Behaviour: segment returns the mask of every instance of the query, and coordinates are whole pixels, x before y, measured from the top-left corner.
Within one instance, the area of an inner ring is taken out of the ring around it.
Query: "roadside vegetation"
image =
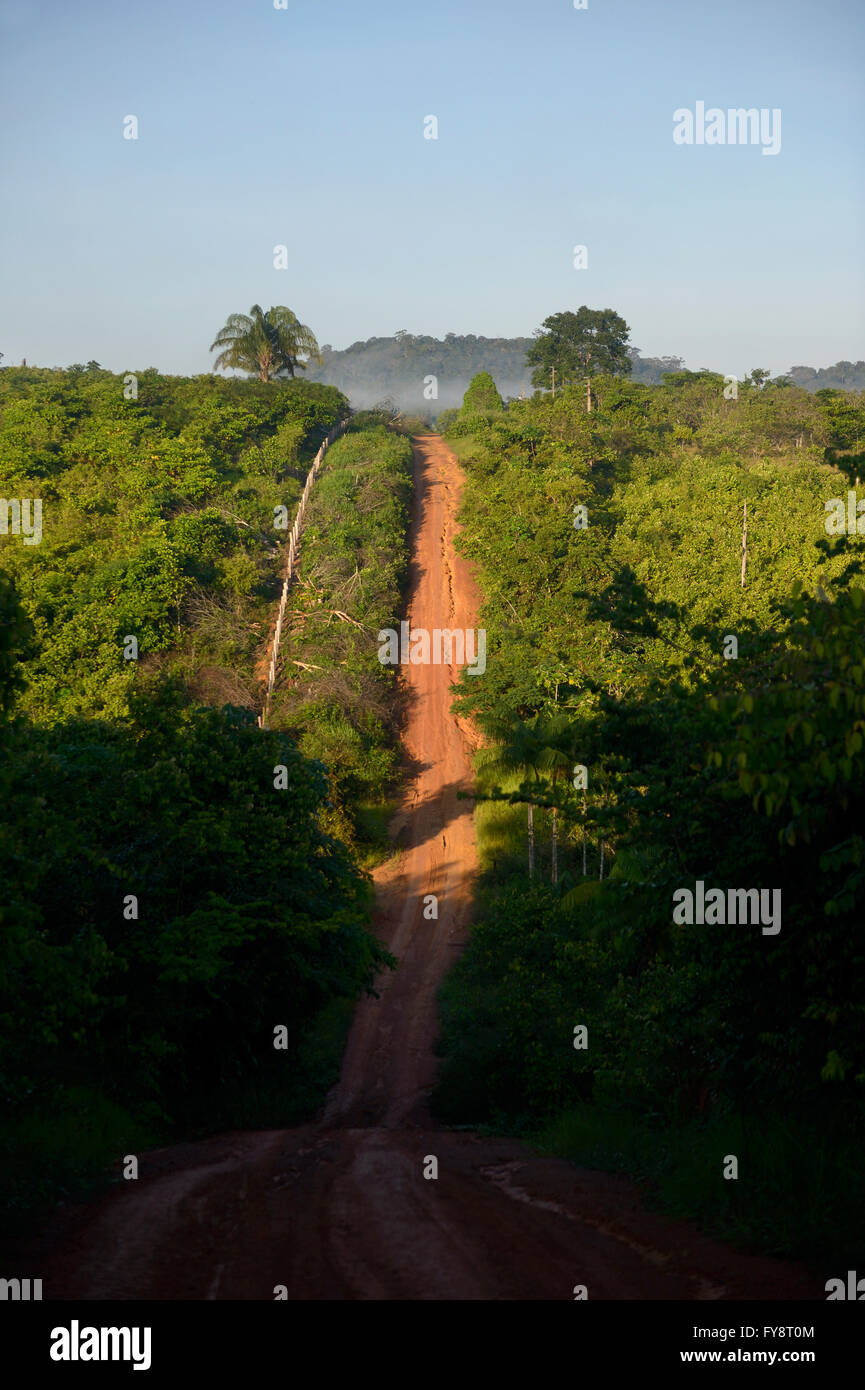
[[[732,398],[717,374],[674,372],[659,386],[643,386],[563,352],[556,377],[567,384],[498,409],[488,393],[479,411],[474,393],[444,425],[468,472],[459,545],[479,569],[488,652],[486,675],[463,681],[456,704],[488,737],[477,763],[482,868],[472,940],[443,987],[437,1114],[447,1122],[524,1132],[579,1162],[630,1171],[671,1211],[697,1219],[708,1230],[782,1255],[861,1260],[865,1181],[857,1158],[865,1133],[865,1023],[862,944],[865,681],[860,640],[865,604],[858,535],[827,534],[827,504],[864,477],[865,396],[833,390],[809,393],[755,369]],[[674,922],[674,892],[710,887],[781,890],[781,928]],[[738,1158],[738,1179],[723,1176],[729,1155]],[[546,382],[557,358],[538,353]]]
[[[270,718],[271,726],[290,731],[305,755],[327,765],[330,797],[329,827],[370,865],[388,853],[387,827],[400,774],[399,708],[394,670],[378,662],[378,630],[399,625],[409,563],[408,533],[412,484],[412,454],[410,440],[389,428],[384,419],[366,413],[331,447],[309,501],[298,576],[290,597],[282,649],[283,665]]]
[[[36,545],[13,533],[0,539],[0,1001],[0,1175],[7,1230],[22,1226],[54,1200],[121,1172],[121,1158],[153,1144],[233,1127],[289,1124],[313,1114],[336,1076],[352,1007],[392,959],[370,932],[371,886],[365,867],[372,843],[380,847],[398,768],[391,694],[368,630],[397,611],[406,564],[410,445],[377,418],[357,421],[335,447],[313,490],[295,620],[283,646],[282,669],[305,677],[278,689],[278,718],[259,728],[262,664],[281,583],[285,533],[274,529],[274,508],[294,511],[310,461],[324,436],[350,409],[336,388],[285,378],[285,364],[266,381],[111,374],[94,363],[65,370],[0,370],[0,451],[4,498],[42,500],[42,538]]]

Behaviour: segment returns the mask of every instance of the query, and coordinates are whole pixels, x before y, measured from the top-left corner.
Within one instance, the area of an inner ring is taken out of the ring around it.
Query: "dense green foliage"
[[[44,721],[77,715],[123,716],[139,670],[168,668],[183,678],[191,693],[210,703],[228,702],[253,709],[258,703],[256,660],[267,629],[280,577],[279,531],[274,529],[274,508],[283,504],[293,513],[308,463],[321,439],[348,408],[335,388],[301,382],[263,384],[202,377],[178,380],[145,370],[137,375],[137,400],[124,397],[124,378],[97,370],[4,369],[0,374],[0,458],[3,462],[3,497],[42,498],[42,541],[29,547],[13,536],[3,540],[3,567],[14,576],[24,608],[34,624],[40,652],[28,668],[24,711]],[[139,662],[124,660],[124,637],[137,638]]]
[[[628,351],[629,328],[623,318],[611,309],[593,310],[584,305],[576,311],[565,311],[548,316],[536,333],[525,359],[532,370],[531,381],[535,387],[550,387],[554,371],[560,385],[575,385],[577,380],[599,374],[628,375],[632,369],[632,361]]]
[[[260,663],[279,590],[285,534],[274,530],[274,507],[294,508],[310,456],[347,405],[335,388],[305,383],[253,383],[138,375],[138,399],[124,398],[124,380],[93,366],[69,371],[0,372],[0,448],[6,464],[2,495],[43,500],[43,537],[37,545],[7,534],[0,552],[0,879],[5,884],[0,909],[0,1176],[12,1218],[158,1137],[228,1125],[281,1123],[312,1112],[335,1073],[348,1012],[389,958],[368,931],[370,887],[351,850],[333,835],[333,787],[357,778],[379,795],[393,768],[385,702],[352,685],[364,677],[363,662],[343,673],[362,747],[332,771],[297,748],[297,738],[325,757],[341,745],[309,731],[341,707],[342,689],[320,691],[316,707],[293,709],[292,730],[257,727]],[[310,516],[329,534],[326,553],[350,561],[358,596],[345,601],[367,620],[391,611],[405,564],[406,442],[378,427],[339,446],[361,502],[357,516],[337,514],[344,469],[321,475]],[[321,623],[309,642],[338,659]],[[316,583],[338,588],[338,564]],[[138,641],[139,659],[123,658],[130,635]]]
[[[6,1118],[66,1107],[69,1095],[87,1088],[144,1120],[192,1127],[248,1109],[256,1088],[274,1088],[289,1109],[301,1106],[312,1080],[299,1059],[304,1038],[333,998],[353,999],[371,980],[382,955],[366,931],[367,889],[342,847],[323,832],[318,819],[326,797],[326,776],[279,733],[259,731],[252,716],[239,711],[179,710],[165,696],[143,699],[133,722],[73,721],[48,729],[21,724],[5,734],[0,788],[4,810],[0,873],[7,887],[0,913],[0,978],[4,1003],[0,1027],[0,1082]],[[3,1167],[19,1168],[21,1157],[4,1131]],[[274,1050],[274,1027],[288,1028],[286,1050]],[[274,768],[287,767],[288,788],[276,789]]]
[[[488,372],[481,372],[476,375],[468,385],[460,408],[443,411],[438,417],[437,426],[440,430],[449,430],[452,435],[470,435],[485,421],[490,421],[502,411],[503,403],[495,382]]]
[[[479,413],[484,414],[490,412],[494,414],[500,411],[503,403],[493,379],[488,372],[480,372],[472,379],[465,393],[461,409],[463,416]]]
[[[281,649],[283,666],[270,723],[292,731],[306,755],[321,760],[329,768],[333,829],[341,838],[365,851],[384,848],[389,799],[399,764],[394,671],[378,662],[378,630],[398,625],[409,559],[407,537],[411,491],[412,450],[408,440],[381,425],[360,420],[330,448],[310,498],[301,552],[299,581],[292,590]]]
[[[862,1179],[854,1155],[865,1130],[865,1019],[861,925],[865,871],[860,817],[865,809],[865,677],[860,648],[865,595],[857,586],[860,537],[826,538],[825,503],[847,493],[848,477],[828,462],[856,444],[843,435],[863,403],[851,400],[839,427],[837,402],[757,379],[740,384],[738,400],[725,400],[722,377],[678,372],[661,389],[597,378],[598,411],[587,417],[581,390],[519,402],[459,446],[469,468],[461,545],[480,568],[488,653],[486,676],[465,682],[459,702],[498,743],[479,758],[483,863],[478,928],[445,988],[440,1112],[450,1119],[550,1126],[551,1142],[585,1160],[628,1164],[658,1182],[672,1204],[720,1229],[780,1250],[852,1255],[861,1248]],[[782,930],[764,935],[759,925],[677,925],[672,894],[700,880],[709,887],[781,890]],[[748,1162],[736,1184],[722,1182],[722,1159],[744,1133]],[[534,805],[535,875],[528,884],[525,812],[509,802]],[[747,503],[747,582],[741,583],[743,507]],[[570,780],[578,764],[587,768],[586,791]],[[577,1025],[588,1028],[587,1048],[572,1045]],[[813,1205],[807,1221],[798,1214],[806,1189]],[[603,1140],[630,1130],[632,1145]]]

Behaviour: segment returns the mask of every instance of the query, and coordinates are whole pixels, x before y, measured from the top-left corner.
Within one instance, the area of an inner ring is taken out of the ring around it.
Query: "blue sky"
[[[647,355],[679,354],[688,365],[734,372],[865,358],[865,4],[850,0],[592,0],[583,12],[567,0],[292,0],[284,11],[263,0],[0,0],[0,138],[7,202],[0,232],[2,311],[0,343],[6,361],[58,365],[94,358],[117,371],[154,365],[172,373],[210,370],[209,344],[229,312],[285,303],[334,347],[401,329],[417,333],[530,334],[549,313],[582,305],[616,308],[631,326],[631,341]],[[781,108],[783,146],[776,157],[757,146],[676,146],[672,112],[701,100],[708,106]],[[123,117],[138,116],[139,140],[123,140]],[[573,269],[573,246],[588,246],[588,270]],[[272,267],[276,244],[288,246],[289,270]],[[423,139],[424,116],[438,117],[438,140]]]

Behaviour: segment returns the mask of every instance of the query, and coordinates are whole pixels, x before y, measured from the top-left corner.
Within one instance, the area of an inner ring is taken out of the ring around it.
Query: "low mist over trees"
[[[320,349],[321,361],[307,363],[306,378],[334,385],[346,394],[357,409],[389,401],[403,411],[436,419],[442,410],[459,408],[471,380],[480,372],[489,372],[504,399],[532,395],[531,368],[526,356],[537,340],[533,337],[499,338],[448,333],[442,339],[401,330],[391,336],[362,339],[341,350],[325,343]],[[847,390],[865,390],[865,362],[841,362],[827,368],[791,367],[787,375],[791,381],[813,392],[823,387],[842,387]],[[645,385],[660,385],[665,374],[684,369],[684,358],[675,355],[645,356],[638,347],[625,346],[631,365],[630,380]]]
[[[442,341],[427,335],[415,335],[402,330],[390,337],[376,337],[356,342],[342,352],[325,343],[321,350],[321,365],[309,368],[309,379],[340,385],[355,407],[373,406],[387,397],[404,411],[418,411],[435,417],[444,408],[459,407],[470,380],[483,370],[491,373],[500,392],[505,396],[531,392],[530,376],[525,357],[532,338],[494,338],[448,333]],[[431,389],[425,379],[434,375],[436,395],[423,394]]]

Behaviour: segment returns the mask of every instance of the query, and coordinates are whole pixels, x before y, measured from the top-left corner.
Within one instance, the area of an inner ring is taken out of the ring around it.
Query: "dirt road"
[[[585,1285],[590,1299],[656,1299],[819,1298],[823,1296],[798,1267],[731,1251],[679,1224],[644,1210],[632,1183],[537,1156],[518,1142],[434,1129],[425,1104],[434,1078],[435,995],[438,985],[466,936],[471,877],[477,863],[470,802],[457,800],[457,791],[470,785],[470,730],[459,727],[450,711],[451,669],[430,665],[402,668],[411,687],[405,745],[418,770],[394,827],[402,850],[377,875],[377,929],[400,961],[398,971],[384,980],[380,998],[359,1005],[338,1084],[330,1094],[320,1124],[292,1130],[227,1135],[142,1156],[140,1179],[67,1216],[43,1237],[33,1265],[47,1298],[272,1299],[281,1285],[290,1299],[573,1299],[575,1285]],[[422,436],[414,441],[416,485],[409,615],[413,627],[466,628],[475,626],[477,595],[471,575],[452,547],[462,473],[441,439]],[[423,918],[423,902],[428,893],[438,897],[438,920]],[[425,1160],[437,1158],[438,1178],[424,1178]]]

